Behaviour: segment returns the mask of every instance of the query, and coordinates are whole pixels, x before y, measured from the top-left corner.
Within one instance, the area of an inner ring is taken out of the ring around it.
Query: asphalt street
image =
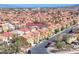
[[[75,25],[71,26],[69,28],[64,30],[60,32],[55,35],[52,36],[49,40],[45,40],[35,46],[31,48],[31,54],[48,54],[47,49],[45,47],[48,43],[49,42],[54,41],[52,40],[56,39],[57,36],[63,33],[65,33],[69,32],[71,28],[77,26]]]

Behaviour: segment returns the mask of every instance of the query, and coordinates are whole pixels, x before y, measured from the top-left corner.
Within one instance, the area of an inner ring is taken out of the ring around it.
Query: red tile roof
[[[25,32],[30,31],[30,29],[28,28],[22,28],[18,30]]]
[[[35,22],[33,23],[28,23],[25,25],[30,26],[44,26],[44,24],[39,22]]]
[[[2,36],[8,37],[12,36],[12,33],[10,32],[5,32],[1,34],[4,35]]]

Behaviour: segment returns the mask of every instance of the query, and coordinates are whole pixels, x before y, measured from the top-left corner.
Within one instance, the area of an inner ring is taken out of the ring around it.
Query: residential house
[[[8,43],[10,39],[11,40],[13,38],[13,34],[10,32],[5,32],[0,35],[3,37],[3,41]]]

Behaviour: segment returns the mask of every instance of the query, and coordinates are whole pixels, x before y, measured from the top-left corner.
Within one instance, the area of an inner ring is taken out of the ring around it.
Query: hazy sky
[[[5,8],[21,8],[26,7],[24,8],[33,7],[57,7],[68,6],[72,6],[76,4],[0,4],[1,9],[2,7]]]

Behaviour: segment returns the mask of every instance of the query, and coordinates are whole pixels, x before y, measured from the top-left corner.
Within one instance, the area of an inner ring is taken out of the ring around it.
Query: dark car
[[[31,54],[31,50],[27,50],[29,51],[26,53]]]
[[[49,45],[53,42],[49,42],[45,47],[45,48],[49,47]]]
[[[70,30],[69,33],[73,33],[73,30]]]

